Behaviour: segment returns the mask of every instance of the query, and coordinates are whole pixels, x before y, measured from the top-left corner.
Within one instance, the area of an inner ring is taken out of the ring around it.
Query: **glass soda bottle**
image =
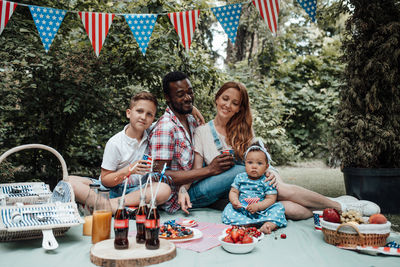
[[[145,235],[146,239],[145,244],[146,248],[152,250],[158,249],[160,246],[159,236],[160,222],[160,216],[156,206],[153,202],[150,208],[146,217],[145,226]]]
[[[144,244],[146,240],[145,231],[145,223],[148,210],[147,206],[145,202],[145,196],[141,196],[140,201],[139,208],[137,209],[136,216],[136,227],[137,231],[136,238],[136,242],[139,244]]]
[[[94,205],[92,204],[96,202],[97,192],[97,191],[100,187],[101,186],[98,184],[90,184],[89,186],[89,190],[88,195],[85,201],[84,206],[83,212],[84,218],[83,231],[83,235],[90,236],[92,235],[92,222]]]
[[[129,219],[128,214],[125,208],[124,209],[124,205],[120,205],[121,208],[118,209],[114,217],[114,231],[115,235],[114,246],[115,249],[128,249],[129,245],[128,237],[129,227]]]
[[[112,213],[111,206],[109,198],[109,190],[100,188],[98,191],[98,195],[96,201],[93,213],[92,238],[92,243],[94,244],[100,241],[102,241],[110,238],[111,224]]]

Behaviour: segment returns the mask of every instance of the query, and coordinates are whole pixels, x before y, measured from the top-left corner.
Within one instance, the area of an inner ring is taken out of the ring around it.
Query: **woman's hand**
[[[277,189],[279,188],[279,183],[281,182],[281,178],[279,174],[275,172],[268,170],[267,171],[265,175],[266,175],[265,183],[269,181],[269,185]]]
[[[248,205],[247,209],[251,214],[255,214],[254,213],[259,211],[259,207],[258,203],[253,203],[249,205]]]
[[[189,194],[186,189],[185,186],[181,186],[178,193],[178,202],[180,205],[182,210],[187,214],[189,214],[188,208],[191,208],[192,206],[191,201],[190,203],[190,198]]]

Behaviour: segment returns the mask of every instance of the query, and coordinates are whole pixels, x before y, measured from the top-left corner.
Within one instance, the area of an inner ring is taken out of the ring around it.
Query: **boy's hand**
[[[238,199],[237,201],[233,201],[232,204],[232,206],[235,208],[233,209],[238,209],[242,208],[242,205]]]
[[[258,203],[255,203],[248,205],[247,209],[251,214],[255,214],[254,213],[259,211]]]
[[[131,174],[136,174],[143,175],[151,171],[151,169],[150,171],[151,165],[147,163],[147,160],[137,160],[139,161],[135,161],[133,164],[129,165],[129,169]],[[132,169],[131,169],[134,165],[136,167]]]

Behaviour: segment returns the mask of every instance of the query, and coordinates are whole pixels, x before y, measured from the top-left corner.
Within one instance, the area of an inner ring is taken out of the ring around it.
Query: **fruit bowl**
[[[225,242],[223,240],[225,236],[226,235],[222,235],[218,238],[223,248],[227,251],[231,253],[238,254],[243,254],[251,252],[256,246],[258,242],[256,238],[252,237],[253,241],[252,243],[241,244],[237,244]]]

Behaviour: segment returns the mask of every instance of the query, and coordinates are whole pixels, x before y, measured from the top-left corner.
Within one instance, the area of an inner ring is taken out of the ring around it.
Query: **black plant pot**
[[[382,213],[400,213],[400,168],[381,168],[377,169],[359,168],[345,168],[341,170],[344,174],[344,178],[346,193],[361,199],[373,201],[379,205]]]

